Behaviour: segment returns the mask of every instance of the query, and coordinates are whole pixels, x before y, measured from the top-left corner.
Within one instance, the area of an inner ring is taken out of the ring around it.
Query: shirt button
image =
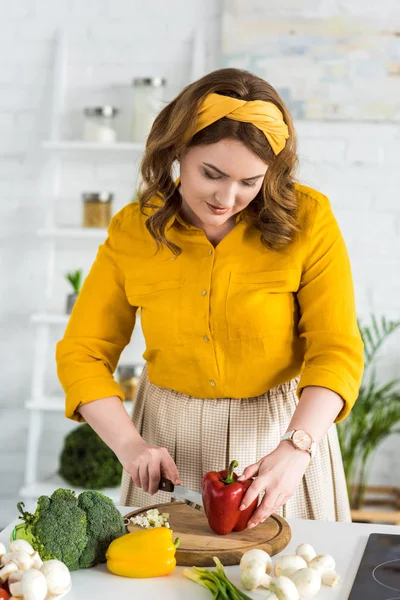
[[[210,256],[213,254],[213,250],[211,248],[208,253]]]
[[[207,294],[207,290],[203,290],[202,293],[203,296],[206,296]]]
[[[215,381],[211,380],[210,383],[210,385],[214,387],[216,385]]]
[[[205,342],[209,342],[209,340],[208,336],[204,336],[204,338],[203,338]]]

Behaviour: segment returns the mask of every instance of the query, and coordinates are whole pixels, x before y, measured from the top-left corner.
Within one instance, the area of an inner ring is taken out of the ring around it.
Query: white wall
[[[148,0],[144,2],[137,0],[17,0],[3,4],[0,28],[0,205],[1,209],[0,234],[2,275],[0,279],[0,319],[1,327],[0,356],[2,393],[0,397],[0,456],[9,458],[0,461],[0,527],[13,518],[24,469],[27,417],[23,406],[30,394],[34,333],[29,317],[30,313],[43,309],[46,247],[34,234],[42,224],[44,200],[40,195],[40,184],[45,174],[41,168],[42,156],[35,151],[35,144],[46,135],[45,100],[55,29],[67,26],[74,48],[70,54],[68,73],[71,85],[70,106],[78,106],[85,83],[90,83],[94,98],[103,98],[105,88],[112,84],[114,91],[138,75],[164,75],[169,83],[167,94],[170,99],[189,81],[192,32],[199,23],[204,25],[207,36],[207,71],[219,67],[220,0]],[[398,124],[298,122],[297,129],[300,140],[301,180],[329,195],[347,242],[353,266],[359,316],[373,312],[400,319],[400,206],[398,201],[400,181],[398,163],[400,128]],[[134,181],[134,169],[107,164],[85,166],[71,163],[64,171],[65,197],[62,214],[73,223],[78,213],[77,192],[84,185],[116,186],[120,205],[129,201]],[[321,16],[343,15],[390,14],[392,26],[400,22],[400,4],[386,0],[375,9],[375,3],[352,0],[348,2],[309,0],[303,9],[312,15],[322,10]],[[59,416],[46,415],[41,451],[41,476],[54,471],[63,434],[75,425]],[[85,243],[60,255],[57,304],[60,309],[67,289],[62,276],[65,268],[91,264],[96,246]],[[399,474],[398,440],[387,441],[375,465],[373,476],[376,482],[388,481]],[[385,377],[397,375],[400,361],[399,339],[397,335],[382,355],[380,374]],[[281,16],[302,17],[297,2],[282,0],[278,5]],[[134,342],[134,353],[139,353],[142,342],[139,335]],[[277,18],[278,3],[270,2],[272,14]],[[54,331],[54,341],[63,334],[60,328]],[[71,129],[79,127],[79,121],[71,119]],[[48,386],[57,386],[56,380],[50,380]],[[50,372],[54,366],[49,356]]]
[[[15,506],[23,479],[28,416],[23,407],[30,394],[34,340],[34,329],[29,321],[30,314],[43,309],[47,244],[35,236],[36,229],[42,226],[45,201],[41,196],[46,175],[37,143],[48,135],[48,87],[54,51],[55,30],[61,26],[68,31],[69,45],[68,72],[69,84],[67,126],[63,126],[65,135],[70,138],[79,135],[81,125],[76,107],[121,97],[134,76],[162,75],[168,79],[166,98],[171,100],[188,81],[194,29],[203,25],[208,39],[206,70],[212,70],[218,66],[219,23],[220,2],[179,0],[173,2],[129,0],[17,0],[2,4],[2,17],[0,22],[0,208],[1,277],[0,282],[0,320],[1,326],[0,355],[2,392],[0,396],[0,455],[4,458],[0,462],[0,528],[15,515]],[[115,210],[132,198],[137,165],[107,163],[103,160],[96,164],[85,165],[79,156],[76,162],[68,161],[62,173],[62,206],[58,214],[65,223],[78,223],[80,218],[79,193],[85,189],[111,189],[117,193]],[[66,270],[83,266],[86,273],[94,256],[97,242],[84,241],[71,245],[59,244],[54,309],[62,310],[67,287],[62,275]],[[59,415],[46,414],[41,449],[40,475],[45,476],[55,470],[64,433],[76,425]],[[49,371],[48,392],[57,391],[53,358],[51,354],[48,361]],[[133,339],[133,356],[140,357],[143,343],[139,331]],[[54,343],[63,334],[60,326],[53,331]]]

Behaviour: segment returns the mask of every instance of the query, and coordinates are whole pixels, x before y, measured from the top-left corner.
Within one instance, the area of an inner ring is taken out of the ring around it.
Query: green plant
[[[80,290],[81,290],[82,278],[82,269],[77,270],[65,273],[65,277],[67,280],[71,285],[73,289],[75,294],[79,294]]]
[[[378,352],[384,343],[400,326],[400,321],[387,321],[383,316],[380,322],[372,315],[370,326],[363,326],[359,322],[359,328],[364,344],[365,371],[357,400],[348,417],[337,425],[337,428],[344,466],[350,501],[352,508],[360,508],[364,499],[365,491],[373,456],[379,445],[388,435],[400,432],[397,426],[400,421],[400,378],[395,378],[386,383],[378,383],[377,379],[375,361]]]
[[[122,466],[113,452],[89,425],[85,423],[77,427],[66,435],[60,457],[59,474],[71,485],[88,489],[101,489],[105,487],[115,487],[120,485],[122,474]]]

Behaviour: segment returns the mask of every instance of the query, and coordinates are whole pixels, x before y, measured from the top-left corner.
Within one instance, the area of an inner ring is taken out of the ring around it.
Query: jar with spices
[[[89,142],[112,143],[116,141],[116,132],[114,122],[115,118],[118,113],[118,109],[110,105],[103,105],[105,106],[91,107],[84,108],[85,121],[84,119],[84,140]]]
[[[132,133],[132,138],[134,142],[141,142],[145,141],[151,129],[155,118],[162,108],[162,104],[164,89],[166,82],[165,78],[157,77],[149,78],[137,78],[133,79],[134,93],[133,122]]]
[[[83,226],[90,228],[107,228],[111,220],[113,194],[104,192],[100,193],[96,192],[82,193],[83,207]]]
[[[120,365],[117,370],[118,374],[118,382],[124,394],[126,400],[130,401],[134,399],[135,390],[139,380],[140,375],[143,369],[143,365],[135,364],[131,365]]]

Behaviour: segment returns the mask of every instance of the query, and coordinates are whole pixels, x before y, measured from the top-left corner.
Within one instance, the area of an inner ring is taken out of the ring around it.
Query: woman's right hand
[[[166,448],[148,445],[143,439],[131,445],[129,449],[125,452],[123,457],[119,457],[121,463],[124,469],[131,477],[135,485],[151,495],[155,494],[158,490],[161,477],[167,478],[175,484],[179,484],[180,480],[177,466]]]

